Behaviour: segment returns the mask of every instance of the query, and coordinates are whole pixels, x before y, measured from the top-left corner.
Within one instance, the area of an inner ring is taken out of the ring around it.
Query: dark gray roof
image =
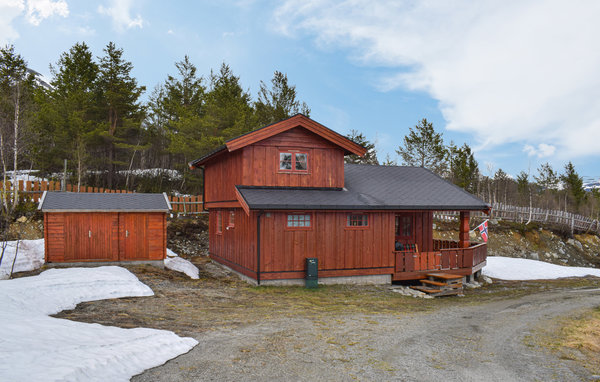
[[[426,169],[417,167],[385,166],[345,164],[345,188],[329,190],[323,189],[277,188],[238,186],[241,195],[251,209],[273,209],[300,210],[305,209],[390,210],[486,210],[489,206],[483,201]]]
[[[129,194],[105,193],[86,193],[64,192],[51,192],[49,191],[44,193],[43,199],[41,200],[38,208],[45,212],[84,212],[88,211],[125,212],[167,212],[171,209],[165,194],[127,193]]]

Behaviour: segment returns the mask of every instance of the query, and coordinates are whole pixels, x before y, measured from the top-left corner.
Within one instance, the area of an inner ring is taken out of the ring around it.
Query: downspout
[[[259,211],[257,214],[257,241],[256,239],[257,247],[257,273],[256,271],[257,279],[257,285],[260,285],[261,280],[260,275],[260,240],[261,236],[260,234],[261,226],[261,222],[260,218],[263,213],[263,211]]]

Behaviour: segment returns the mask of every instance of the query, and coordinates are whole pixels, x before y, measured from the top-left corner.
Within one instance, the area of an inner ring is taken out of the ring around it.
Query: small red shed
[[[38,208],[44,213],[45,262],[137,261],[162,260],[166,255],[166,216],[171,207],[166,194],[145,194],[141,193],[123,194],[92,193],[52,192],[46,191],[43,195]]]

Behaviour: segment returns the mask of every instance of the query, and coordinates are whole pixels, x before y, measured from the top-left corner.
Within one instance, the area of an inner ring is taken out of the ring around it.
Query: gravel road
[[[594,376],[571,361],[561,359],[526,340],[526,336],[535,335],[536,328],[552,326],[554,318],[569,315],[581,310],[600,306],[600,288],[590,289],[558,290],[460,307],[451,306],[443,307],[433,313],[358,315],[331,318],[271,319],[258,324],[232,329],[221,329],[195,336],[200,343],[190,352],[133,378],[132,381],[259,380],[314,380],[329,381],[364,380],[440,381],[564,381],[595,380]]]

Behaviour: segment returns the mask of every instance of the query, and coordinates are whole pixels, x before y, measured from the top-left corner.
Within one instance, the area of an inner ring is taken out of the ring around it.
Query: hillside
[[[596,267],[600,269],[600,239],[597,235],[582,233],[576,234],[571,238],[566,234],[558,231],[554,231],[537,224],[531,224],[527,225],[494,220],[492,219],[489,224],[488,256],[499,256],[525,258],[544,261],[561,265]],[[434,239],[458,240],[458,223],[436,221],[434,229]],[[471,233],[471,239],[477,241],[481,240],[479,234]]]

